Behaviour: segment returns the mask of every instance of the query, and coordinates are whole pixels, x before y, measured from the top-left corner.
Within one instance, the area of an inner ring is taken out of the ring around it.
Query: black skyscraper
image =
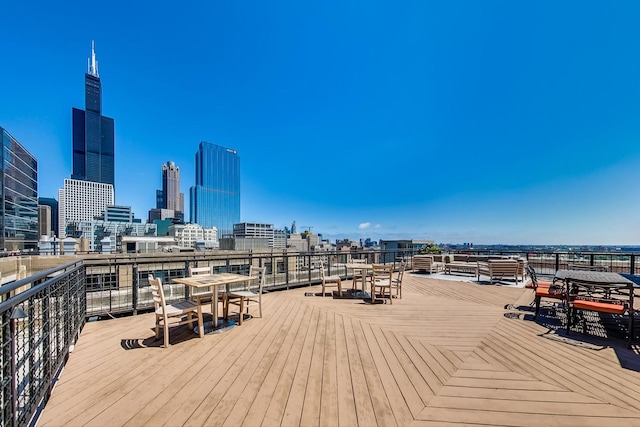
[[[88,66],[88,71],[85,75],[85,110],[73,108],[72,114],[73,126],[73,168],[72,179],[106,183],[114,185],[114,119],[101,115],[101,86],[93,41],[92,50]]]

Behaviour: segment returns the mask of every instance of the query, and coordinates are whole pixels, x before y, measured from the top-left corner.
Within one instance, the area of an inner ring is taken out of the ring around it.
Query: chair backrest
[[[390,284],[392,280],[393,268],[393,264],[388,264],[384,265],[378,264],[372,264],[372,277],[374,282],[379,281],[388,281]]]
[[[164,313],[166,307],[166,303],[162,285],[162,282],[160,278],[155,278],[151,273],[148,277],[148,280],[152,294],[154,305],[155,311],[160,307],[162,307]]]
[[[537,289],[538,285],[537,278],[535,271],[531,265],[527,263],[526,263],[524,267],[531,278],[532,282],[532,286],[534,290]]]
[[[396,281],[397,281],[397,284],[401,284],[403,279],[404,272],[406,267],[406,262],[404,261],[402,261],[399,268]]]
[[[189,276],[193,276],[205,274],[212,274],[212,267],[189,267]]]
[[[262,293],[265,281],[266,273],[266,267],[255,267],[251,266],[251,270],[250,268],[251,274],[249,274],[253,277],[257,277],[256,281],[258,286],[258,293],[260,294]],[[255,282],[254,284],[252,280],[252,285],[249,286],[255,286]]]
[[[320,275],[323,282],[325,279],[325,266],[323,261],[320,261],[319,263]]]

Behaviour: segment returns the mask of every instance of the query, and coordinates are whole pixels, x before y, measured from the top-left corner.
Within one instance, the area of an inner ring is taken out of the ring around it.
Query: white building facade
[[[64,179],[64,188],[59,190],[58,195],[59,210],[58,235],[61,238],[66,237],[66,227],[71,222],[79,222],[94,221],[96,217],[101,217],[108,206],[114,205],[114,187],[110,184],[72,179]]]
[[[218,247],[217,227],[208,228],[204,228],[197,224],[175,224],[170,226],[168,231],[170,236],[174,237],[177,245],[186,248],[196,248],[196,241],[204,241],[208,247]]]

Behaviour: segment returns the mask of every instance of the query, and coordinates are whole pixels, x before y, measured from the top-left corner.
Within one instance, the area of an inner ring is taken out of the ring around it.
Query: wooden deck
[[[76,425],[115,426],[167,425],[290,426],[419,426],[494,425],[527,426],[573,425],[578,426],[640,426],[640,359],[637,348],[628,350],[623,339],[602,339],[577,333],[568,336],[534,320],[526,309],[532,298],[532,290],[431,279],[406,273],[402,299],[389,304],[371,304],[358,300],[304,295],[308,292],[320,292],[320,286],[265,294],[263,298],[264,317],[252,319],[222,334],[210,334],[201,339],[185,326],[173,330],[170,349],[160,348],[161,341],[153,339],[153,316],[145,315],[87,323],[39,422],[39,426]]]

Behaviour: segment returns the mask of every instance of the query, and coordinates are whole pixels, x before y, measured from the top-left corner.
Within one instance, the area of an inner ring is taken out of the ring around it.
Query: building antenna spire
[[[88,59],[88,74],[92,75],[96,77],[99,77],[98,68],[98,61],[96,60],[95,51],[95,45],[93,39],[92,41],[91,54],[91,58]]]

